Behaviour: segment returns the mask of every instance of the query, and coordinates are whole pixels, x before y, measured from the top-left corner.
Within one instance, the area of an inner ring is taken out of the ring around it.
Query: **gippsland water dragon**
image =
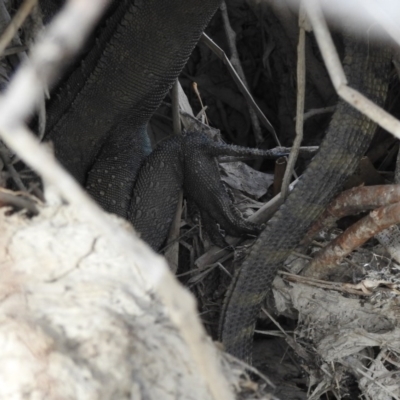
[[[156,249],[161,245],[176,207],[175,196],[183,182],[194,201],[212,206],[203,212],[216,220],[226,229],[237,233],[255,230],[254,226],[245,222],[231,205],[228,194],[216,182],[219,178],[214,158],[225,151],[221,146],[211,146],[200,136],[189,136],[189,140],[177,138],[165,143],[145,163],[144,158],[150,153],[146,124],[178,76],[206,25],[220,4],[220,0],[113,0],[91,49],[84,56],[78,66],[55,94],[49,106],[46,139],[54,142],[56,153],[60,160],[106,210],[128,217],[138,229],[149,230],[144,236]],[[263,300],[270,289],[277,270],[300,241],[308,228],[324,209],[356,166],[369,144],[376,125],[343,101],[339,101],[321,148],[287,200],[259,236],[234,279],[226,299],[221,318],[221,339],[229,352],[245,360],[251,360],[252,339],[256,320]],[[388,49],[371,47],[367,40],[357,40],[346,35],[345,70],[351,86],[359,90],[377,104],[384,105],[387,90],[390,53]],[[50,14],[59,6],[60,0],[42,0],[44,13]],[[244,149],[224,148],[228,152],[240,152]],[[132,194],[135,182],[140,194]],[[141,166],[143,178],[137,177]]]

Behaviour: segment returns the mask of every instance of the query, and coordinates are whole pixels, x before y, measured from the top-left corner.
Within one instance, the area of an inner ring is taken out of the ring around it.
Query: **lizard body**
[[[113,1],[109,18],[98,40],[81,65],[62,87],[55,101],[50,105],[47,138],[54,142],[57,156],[105,209],[128,218],[138,227],[143,224],[143,235],[155,249],[159,247],[164,234],[152,236],[154,231],[164,231],[175,209],[174,198],[182,184],[187,187],[192,198],[206,202],[213,198],[211,209],[201,211],[209,219],[218,218],[222,226],[238,233],[257,230],[254,226],[246,225],[228,200],[230,195],[217,189],[215,157],[229,151],[206,146],[207,150],[199,157],[197,152],[204,144],[201,137],[175,138],[165,142],[144,162],[150,150],[145,127],[149,119],[177,77],[204,28],[219,4],[219,0],[197,0],[160,2],[160,0]],[[340,100],[320,151],[286,202],[259,237],[234,280],[227,297],[221,319],[221,337],[228,351],[242,359],[251,360],[251,345],[255,322],[262,302],[279,267],[301,239],[307,228],[318,216],[356,166],[359,159],[366,149],[376,125]],[[361,90],[372,100],[381,105],[384,101],[387,88],[387,73],[390,57],[386,50],[370,50],[367,43],[355,43],[349,39],[347,44],[346,73],[353,87]],[[157,176],[166,182],[161,195],[157,195],[161,181]],[[135,184],[139,191],[131,194]],[[208,196],[201,190],[208,187]],[[206,180],[213,176],[212,184]]]
[[[78,66],[60,86],[49,103],[47,127],[45,139],[53,142],[57,157],[104,209],[128,219],[154,249],[158,250],[167,236],[175,211],[180,189],[183,185],[188,196],[196,203],[204,215],[210,216],[214,224],[218,223],[229,233],[237,235],[260,232],[260,227],[244,219],[236,208],[221,181],[215,158],[222,155],[250,155],[262,157],[269,156],[271,152],[213,143],[202,134],[191,133],[183,137],[174,137],[161,143],[149,157],[151,150],[146,128],[148,121],[163,99],[181,71],[205,27],[219,5],[220,0],[161,1],[157,0],[114,0],[108,10],[106,20],[102,24],[97,38]],[[43,0],[42,5],[45,13],[52,14],[59,5],[59,1]]]
[[[298,244],[312,223],[316,220],[358,165],[360,159],[367,149],[377,125],[344,101],[340,100],[331,121],[326,135],[317,154],[284,204],[269,222],[252,247],[248,256],[234,278],[226,298],[220,321],[220,334],[227,351],[251,363],[252,342],[256,320],[265,297],[271,288],[278,269]],[[388,76],[391,59],[390,49],[373,47],[365,40],[357,40],[346,35],[344,69],[351,86],[359,90],[378,105],[384,105],[388,87]]]

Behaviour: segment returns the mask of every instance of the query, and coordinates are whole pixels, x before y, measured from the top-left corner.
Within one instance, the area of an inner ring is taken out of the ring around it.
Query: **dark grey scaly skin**
[[[271,289],[272,283],[278,269],[303,237],[309,227],[322,212],[330,201],[340,190],[345,180],[355,169],[361,157],[367,149],[375,130],[376,125],[345,102],[340,101],[319,151],[285,203],[267,225],[251,249],[241,268],[235,276],[227,295],[220,320],[220,335],[227,351],[237,357],[251,363],[253,333],[257,317],[266,294]],[[371,47],[365,42],[357,42],[347,37],[344,63],[346,75],[351,86],[359,90],[378,105],[383,106],[386,98],[391,57],[388,49]]]
[[[207,231],[210,223],[218,224],[228,233],[235,236],[246,234],[258,234],[262,227],[244,219],[238,209],[234,206],[227,190],[221,181],[220,174],[216,159],[220,156],[235,156],[276,157],[275,150],[267,151],[236,146],[213,141],[205,134],[197,132],[191,132],[181,136],[175,136],[162,141],[146,159],[140,171],[134,186],[132,199],[128,212],[128,217],[137,231],[141,233],[141,237],[155,249],[159,249],[167,236],[170,226],[175,214],[179,191],[183,187],[188,198],[194,202],[207,222],[205,226]],[[216,224],[210,227],[211,238],[215,240],[217,245],[225,247],[222,236],[218,236]]]
[[[230,234],[237,235],[260,232],[260,227],[245,220],[234,206],[221,182],[215,158],[220,155],[231,155],[274,156],[273,152],[242,148],[215,143],[201,135],[190,134],[183,138],[176,137],[165,141],[144,161],[151,151],[146,129],[147,122],[177,77],[206,25],[219,4],[220,0],[163,1],[159,0],[135,1],[122,0],[112,2],[107,12],[106,22],[97,30],[98,38],[84,58],[56,93],[49,105],[46,138],[54,143],[57,157],[76,178],[105,209],[129,219],[147,242],[155,249],[159,249],[166,237],[175,212],[180,188],[184,185],[187,195],[197,203],[205,216],[217,223]],[[43,0],[42,4],[45,16],[52,15],[60,3],[56,0]]]
[[[48,110],[49,118],[46,139],[53,141],[57,157],[81,184],[85,185],[90,192],[106,210],[126,217],[129,200],[139,167],[150,150],[145,126],[181,71],[200,36],[219,4],[220,0],[163,1],[159,0],[114,0],[111,5],[112,12],[94,45],[81,64],[63,86]]]
[[[238,209],[233,205],[232,200],[229,194],[221,180],[216,158],[220,156],[234,156],[251,155],[265,157],[270,153],[256,149],[250,149],[232,145],[228,145],[217,142],[212,142],[204,135],[195,134],[190,136],[184,142],[184,146],[183,153],[185,154],[184,165],[184,187],[188,197],[203,211],[207,213],[210,218],[218,222],[227,233],[234,236],[240,236],[244,234],[258,234],[261,230],[259,225],[246,220],[242,216]]]
[[[130,207],[130,217],[135,214],[129,205],[132,195],[132,190],[140,167],[151,150],[146,130],[146,125],[182,69],[206,25],[219,5],[221,0],[191,0],[183,2],[178,0],[163,1],[159,0],[136,1],[132,0],[114,0],[108,12],[108,19],[93,46],[80,64],[56,93],[49,105],[46,138],[54,143],[56,156],[73,175],[106,210],[126,217]],[[160,193],[146,204],[152,210],[142,214],[152,217],[157,208],[157,224],[165,225],[162,207],[166,206],[165,213],[169,214],[169,210],[176,207],[174,198],[167,206],[164,198],[160,210],[157,202]],[[163,182],[158,182],[172,190],[176,186],[175,177],[163,172]],[[41,2],[47,12],[52,13],[59,1],[49,0]],[[178,158],[172,157],[166,152],[170,171],[177,167]],[[158,150],[152,159],[161,154]],[[150,231],[144,235],[151,238]],[[148,229],[144,223],[143,231]]]

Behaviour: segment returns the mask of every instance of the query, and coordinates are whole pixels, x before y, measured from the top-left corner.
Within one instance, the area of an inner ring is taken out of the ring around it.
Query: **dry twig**
[[[178,268],[179,252],[179,243],[178,239],[180,234],[180,227],[182,210],[183,194],[183,190],[181,189],[178,196],[177,207],[174,218],[171,225],[167,240],[167,248],[164,255],[173,273],[175,274]],[[181,87],[178,78],[172,88],[172,105],[173,127],[173,131],[175,135],[182,135],[180,112],[180,98],[185,95]]]
[[[303,241],[303,244],[310,243],[314,236],[323,229],[328,229],[333,226],[336,221],[348,215],[354,215],[367,210],[372,210],[382,206],[395,203],[400,202],[400,185],[376,185],[378,186],[358,187],[345,191],[332,201],[316,223],[311,227]]]
[[[376,105],[366,97],[355,90],[347,86],[347,80],[328,28],[325,20],[323,16],[320,4],[318,0],[304,0],[304,4],[316,38],[318,45],[327,68],[333,84],[339,96],[365,115],[398,138],[400,138],[400,121],[395,118],[381,108]]]
[[[246,99],[252,106],[264,127],[272,134],[278,146],[280,146],[280,142],[277,136],[276,132],[274,128],[267,118],[258,106],[242,81],[226,55],[223,50],[204,33],[202,34],[201,40],[222,62],[227,66],[228,70],[236,84],[237,84],[240,91]]]
[[[13,39],[24,22],[32,10],[35,5],[37,4],[37,0],[25,0],[0,38],[0,54],[3,54],[6,48]]]
[[[299,37],[297,57],[297,95],[296,118],[296,136],[288,159],[287,166],[283,180],[282,187],[282,198],[285,199],[287,198],[290,180],[293,173],[295,164],[299,153],[299,149],[303,138],[304,110],[306,80],[305,49],[305,43],[306,39],[305,36],[306,30],[310,30],[306,20],[306,16],[303,5],[301,6],[299,16]]]
[[[38,215],[38,210],[35,203],[35,200],[24,193],[21,194],[1,188],[0,191],[0,207],[5,207],[9,206],[16,209],[17,211],[25,209],[33,215]]]
[[[236,33],[232,28],[230,24],[227,8],[225,1],[223,1],[220,8],[221,9],[225,32],[230,50],[231,54],[231,62],[237,73],[241,79],[246,88],[249,89],[249,87],[242,67],[237,49],[236,42]],[[261,143],[263,140],[262,134],[259,122],[256,113],[247,97],[246,100],[249,106],[249,112],[254,132],[256,143]]]
[[[370,214],[354,224],[330,243],[320,252],[316,255],[310,265],[305,272],[306,276],[320,277],[325,276],[335,270],[337,263],[355,249],[363,244],[378,233],[392,225],[400,223],[400,203],[396,203],[391,205],[380,208],[370,213]]]

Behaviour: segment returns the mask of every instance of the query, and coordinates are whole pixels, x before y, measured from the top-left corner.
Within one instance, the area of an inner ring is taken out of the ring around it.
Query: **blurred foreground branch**
[[[0,371],[7,375],[7,364],[17,353],[21,355],[21,343],[31,343],[33,354],[45,363],[40,365],[41,377],[36,383],[42,390],[46,389],[54,396],[79,398],[75,385],[79,379],[62,382],[57,375],[51,362],[67,346],[60,336],[67,335],[64,339],[76,342],[81,353],[85,335],[62,326],[63,320],[47,321],[42,332],[37,322],[52,302],[44,302],[35,310],[33,298],[39,293],[28,290],[31,281],[40,293],[62,290],[53,284],[72,277],[75,268],[82,269],[85,277],[91,267],[83,268],[82,261],[91,256],[98,246],[98,240],[105,240],[111,255],[123,259],[126,266],[138,266],[137,274],[132,276],[117,288],[130,298],[125,307],[137,308],[141,303],[142,311],[138,314],[144,313],[143,305],[128,288],[140,284],[157,294],[162,300],[168,316],[180,333],[189,351],[188,355],[204,387],[203,394],[210,393],[206,398],[225,399],[233,398],[226,382],[222,377],[215,350],[206,339],[205,333],[196,315],[195,302],[191,295],[178,284],[170,273],[163,259],[157,256],[143,243],[136,239],[114,219],[109,217],[89,198],[75,181],[46,150],[25,126],[24,121],[32,113],[40,98],[43,88],[50,85],[65,63],[78,49],[108,3],[106,0],[70,0],[32,49],[30,60],[20,68],[0,102],[0,135],[4,142],[42,177],[46,185],[68,202],[78,221],[91,227],[99,236],[94,238],[73,269],[68,268],[58,275],[60,261],[56,255],[45,279],[37,281],[37,275],[24,268],[7,254],[3,254],[8,264],[3,263],[3,298],[19,298],[21,292],[28,291],[32,297],[32,303],[16,302],[10,306],[8,302],[0,317],[8,321],[2,327],[18,329],[21,338],[16,340],[16,346],[9,359],[3,356]],[[119,383],[123,380],[131,389],[131,393],[134,398],[135,386],[131,379],[135,372],[118,368],[118,359],[107,353],[109,326],[93,323],[99,329],[97,346],[101,349],[98,364],[89,364],[81,377],[88,386],[102,384],[107,389],[104,393],[98,386],[95,393],[101,393],[102,398],[115,398],[111,387],[109,380]],[[56,315],[73,314],[88,313],[89,319],[96,321],[111,304],[100,302],[97,307],[72,309],[68,305],[58,307]],[[37,374],[22,357],[22,367],[26,373],[12,380],[1,379],[3,383],[9,381],[11,385],[2,387],[5,393],[9,390],[14,393],[19,388],[23,387],[22,381]],[[117,269],[105,279],[95,275],[89,281],[115,285]],[[117,319],[118,311],[114,310],[114,324],[120,326],[132,312],[119,311],[121,319]],[[107,373],[107,379],[97,381],[89,378],[97,370]],[[91,299],[94,306],[93,296],[99,295],[98,288],[93,292],[85,289],[84,302]],[[68,249],[72,242],[68,240],[56,242]],[[16,276],[18,269],[25,270],[25,279]],[[131,334],[133,327],[126,325],[125,334]],[[99,350],[87,349],[87,356]],[[80,290],[76,281],[71,290]],[[134,350],[128,344],[126,357],[130,356],[129,349]],[[24,246],[27,242],[21,239],[19,245]],[[100,297],[109,297],[106,290]],[[44,332],[53,332],[55,338]],[[29,315],[29,321],[24,319],[24,315]],[[136,341],[132,336],[128,343]],[[38,243],[41,237],[35,234]],[[40,258],[40,253],[31,255]],[[119,333],[115,333],[113,337],[119,337]],[[140,392],[140,385],[135,389]],[[6,317],[10,314],[16,318]],[[32,387],[32,391],[40,389]],[[8,335],[7,331],[0,334]]]

